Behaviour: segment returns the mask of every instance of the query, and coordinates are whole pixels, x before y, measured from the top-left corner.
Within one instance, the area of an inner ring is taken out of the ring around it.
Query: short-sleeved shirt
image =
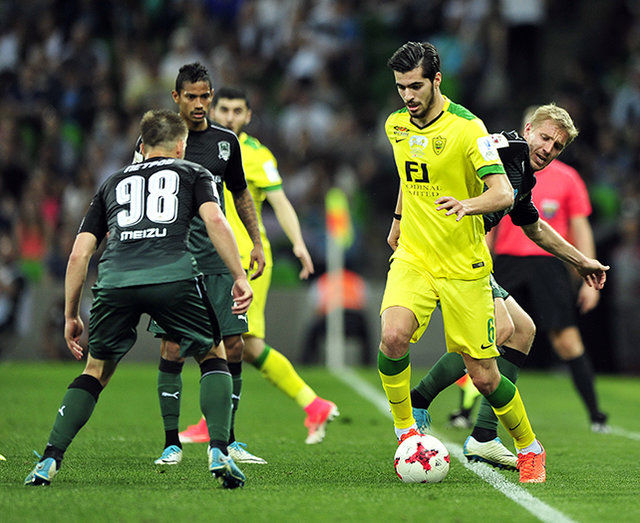
[[[491,135],[492,139],[496,145],[507,175],[514,191],[514,205],[510,208],[483,215],[485,231],[488,232],[500,222],[504,216],[509,215],[513,224],[520,226],[534,224],[539,219],[539,213],[532,200],[532,190],[536,183],[535,173],[531,167],[529,156],[529,148],[526,140],[515,131],[503,132]]]
[[[484,186],[482,179],[485,175],[505,173],[499,154],[482,121],[463,107],[445,98],[443,112],[422,129],[412,122],[406,107],[390,115],[385,124],[385,129],[392,146],[400,180],[403,200],[400,239],[392,259],[400,259],[427,270],[434,276],[467,280],[477,279],[489,274],[493,266],[484,237],[485,233],[482,215],[466,216],[458,222],[455,215],[446,216],[444,211],[437,211],[435,200],[442,196],[451,196],[459,200],[480,196]]]
[[[198,164],[210,171],[213,176],[222,200],[221,205],[224,212],[223,186],[225,186],[234,194],[241,192],[247,187],[242,164],[242,157],[238,139],[232,131],[209,122],[207,129],[200,131],[189,130],[185,155],[185,159]],[[196,260],[199,270],[206,274],[217,274],[229,272],[226,266],[209,239],[204,224],[198,215],[193,221],[189,238],[189,247]],[[134,159],[141,159],[139,146],[141,141],[139,138]]]
[[[89,232],[96,236],[99,242],[107,235],[106,248],[99,261],[96,288],[115,288],[180,281],[192,278],[198,274],[193,257],[188,249],[187,240],[192,220],[203,203],[210,201],[220,203],[212,174],[198,164],[174,158],[152,158],[139,163],[131,164],[110,176],[98,190],[80,226],[79,232]]]
[[[259,229],[264,250],[266,265],[273,266],[272,254],[270,243],[267,237],[261,214],[262,206],[268,192],[282,188],[282,180],[279,173],[276,160],[270,150],[253,137],[243,132],[239,136],[243,166],[248,188],[255,204]],[[236,211],[231,193],[225,189],[224,194],[227,218],[235,235],[244,269],[249,269],[251,259],[250,254],[254,245]]]
[[[587,216],[591,214],[591,205],[585,184],[575,169],[555,159],[544,169],[536,173],[537,183],[532,192],[533,203],[539,211],[541,218],[546,221],[564,238],[570,240],[569,235],[570,220],[575,217]],[[515,226],[510,219],[506,217],[496,230],[494,250],[497,255],[527,256],[553,256],[529,239],[520,228]]]

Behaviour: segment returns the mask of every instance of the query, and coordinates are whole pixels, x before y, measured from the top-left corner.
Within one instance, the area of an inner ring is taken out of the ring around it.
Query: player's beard
[[[426,117],[430,110],[433,106],[435,102],[435,87],[432,82],[430,97],[424,103],[424,110],[417,114],[411,114],[410,112],[412,118],[418,119],[422,119]]]

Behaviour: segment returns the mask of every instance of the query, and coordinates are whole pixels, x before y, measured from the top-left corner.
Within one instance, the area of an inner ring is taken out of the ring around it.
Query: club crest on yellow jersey
[[[433,138],[432,143],[433,150],[436,155],[439,155],[444,149],[447,141],[445,137],[441,136],[436,136],[438,137]]]

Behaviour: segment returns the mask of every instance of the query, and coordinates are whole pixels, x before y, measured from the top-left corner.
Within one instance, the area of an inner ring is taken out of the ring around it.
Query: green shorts
[[[204,275],[204,282],[206,289],[206,293],[216,316],[222,337],[242,334],[248,332],[248,323],[246,314],[238,315],[233,314],[231,310],[233,305],[232,289],[234,281],[232,276],[228,273],[218,274]],[[171,336],[155,321],[153,315],[147,330],[160,337],[174,341],[178,341]]]
[[[490,278],[490,282],[493,296],[493,299],[500,298],[505,300],[509,297],[509,293],[503,288],[499,285],[492,274],[491,274]]]
[[[215,317],[208,306],[202,283],[195,279],[174,282],[118,288],[93,288],[94,300],[90,311],[89,330],[89,351],[92,357],[103,360],[119,360],[131,349],[137,338],[136,327],[142,314],[146,313],[155,318],[160,326],[174,339],[179,341],[183,357],[207,353],[213,345],[219,343],[220,336]]]

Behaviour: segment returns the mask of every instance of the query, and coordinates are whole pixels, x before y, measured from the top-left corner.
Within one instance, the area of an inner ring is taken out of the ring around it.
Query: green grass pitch
[[[392,460],[396,445],[390,419],[324,368],[301,368],[300,373],[318,393],[338,403],[342,415],[330,425],[324,443],[312,446],[304,445],[303,411],[249,367],[245,365],[243,398],[236,422],[238,440],[248,442],[250,451],[268,460],[268,465],[243,465],[247,478],[246,488],[228,492],[218,487],[207,471],[205,444],[185,444],[183,462],[177,466],[160,468],[152,464],[161,451],[164,439],[156,394],[156,366],[124,362],[101,397],[94,414],[69,448],[62,468],[51,487],[27,488],[21,484],[34,463],[33,448],[41,453],[66,386],[82,371],[82,364],[1,363],[0,368],[0,452],[7,460],[0,462],[0,521],[126,521],[173,522],[190,521],[537,521],[535,516],[478,477],[452,456],[450,473],[443,483],[432,485],[406,485],[395,477]],[[599,377],[597,384],[604,410],[610,414],[611,423],[625,434],[595,435],[588,430],[587,418],[567,375],[527,372],[522,375],[519,386],[536,432],[547,449],[548,483],[521,487],[525,491],[573,521],[640,521],[640,440],[632,439],[640,434],[640,380],[626,377]],[[468,432],[447,427],[448,413],[456,407],[458,390],[452,387],[432,404],[434,427],[440,437],[461,445]],[[181,428],[198,420],[198,368],[192,362],[185,366]],[[357,373],[382,393],[376,369],[360,369]],[[500,472],[509,482],[518,485],[516,472]],[[414,369],[413,376],[417,380],[425,369]],[[512,443],[503,432],[502,438],[512,449]]]

